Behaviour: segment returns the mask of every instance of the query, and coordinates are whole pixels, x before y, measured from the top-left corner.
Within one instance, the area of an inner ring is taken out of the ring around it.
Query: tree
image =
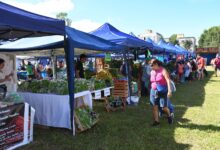
[[[185,48],[189,50],[191,47],[193,43],[191,40],[187,40],[183,42],[184,49]]]
[[[199,47],[219,47],[220,45],[220,26],[214,26],[216,27],[212,27],[207,30],[203,30],[205,31],[201,34],[198,44],[199,42]]]
[[[170,36],[169,41],[171,43],[174,45],[179,45],[179,41],[177,40],[177,36],[178,35],[174,34]]]
[[[58,19],[64,20],[67,26],[71,26],[72,20],[68,18],[68,14],[65,12],[61,12],[57,14],[56,17]]]

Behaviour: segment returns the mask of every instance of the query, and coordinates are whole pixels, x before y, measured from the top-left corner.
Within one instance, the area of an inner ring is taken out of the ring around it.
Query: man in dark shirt
[[[85,54],[81,54],[80,57],[80,58],[76,63],[76,78],[84,78],[84,73],[83,62],[84,64],[87,60],[87,56]]]

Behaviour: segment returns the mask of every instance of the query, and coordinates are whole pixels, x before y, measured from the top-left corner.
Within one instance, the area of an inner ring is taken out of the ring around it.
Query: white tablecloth
[[[36,111],[34,123],[37,124],[47,126],[65,128],[71,129],[70,116],[69,97],[69,95],[61,95],[47,94],[27,93],[20,92],[19,94],[24,98],[25,102],[29,103]],[[77,93],[75,94],[75,98],[76,98],[84,96],[84,100],[85,104],[89,106],[92,110],[92,97],[90,92],[89,91],[85,91],[83,92]]]

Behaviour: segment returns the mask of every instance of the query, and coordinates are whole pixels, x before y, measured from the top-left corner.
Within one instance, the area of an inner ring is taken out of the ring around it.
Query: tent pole
[[[51,53],[52,65],[53,75],[53,79],[57,79],[56,68],[56,64],[57,60],[55,54],[54,56],[54,51],[52,48]]]
[[[128,95],[130,99],[131,102],[131,83],[130,72],[129,74],[130,70],[129,64],[128,61],[127,53],[128,55],[127,51],[128,52],[127,50],[123,52],[124,60],[125,58],[126,68],[126,73],[128,80]]]
[[[67,76],[68,80],[69,96],[70,113],[70,117],[71,127],[73,135],[75,134],[74,121],[74,48],[71,42],[65,37],[64,39],[65,47],[64,45],[65,51],[65,55],[67,63]]]

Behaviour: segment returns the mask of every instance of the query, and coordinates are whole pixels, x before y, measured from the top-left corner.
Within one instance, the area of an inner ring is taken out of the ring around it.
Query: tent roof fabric
[[[108,23],[106,23],[100,27],[96,30],[91,32],[91,34],[95,35],[106,40],[108,40],[112,42],[132,48],[152,48],[153,46],[152,44],[133,36],[122,32],[117,29]]]
[[[62,48],[64,47],[64,43],[63,41],[64,37],[62,36],[58,36],[54,35],[54,36],[34,37],[36,38],[23,38],[19,40],[13,42],[9,42],[3,45],[0,45],[0,51],[3,52],[8,52],[25,51],[42,50],[49,49]]]
[[[0,51],[3,52],[27,51],[40,50],[52,49],[59,48],[63,48],[64,46],[64,40],[63,36],[48,36],[44,37],[26,38],[24,38],[13,42],[9,42],[3,45],[0,45]],[[74,29],[75,28],[66,27],[66,32],[68,36],[68,38],[72,43],[74,48],[77,48],[91,50],[103,51],[122,52],[123,49],[125,49],[124,47],[105,40],[90,34]]]
[[[118,52],[120,50],[121,52],[124,48],[124,46],[121,46],[109,41],[107,41],[103,39],[96,36],[92,35],[88,33],[85,33],[81,31],[74,29],[75,28],[66,27],[66,32],[73,45],[73,47],[78,48],[92,50],[107,51]]]
[[[157,51],[158,52],[164,52],[164,49],[166,49],[162,47],[156,43],[150,38],[147,38],[146,41],[153,44],[153,50]]]
[[[61,20],[51,18],[35,14],[15,7],[4,3],[0,2],[0,40],[4,40],[21,38],[26,37],[33,37],[49,35],[65,35],[65,22]]]
[[[166,44],[163,40],[160,40],[158,43],[158,45],[164,48],[165,50],[165,52],[170,53],[176,53],[175,49],[171,48],[168,44],[167,46],[167,42]]]

